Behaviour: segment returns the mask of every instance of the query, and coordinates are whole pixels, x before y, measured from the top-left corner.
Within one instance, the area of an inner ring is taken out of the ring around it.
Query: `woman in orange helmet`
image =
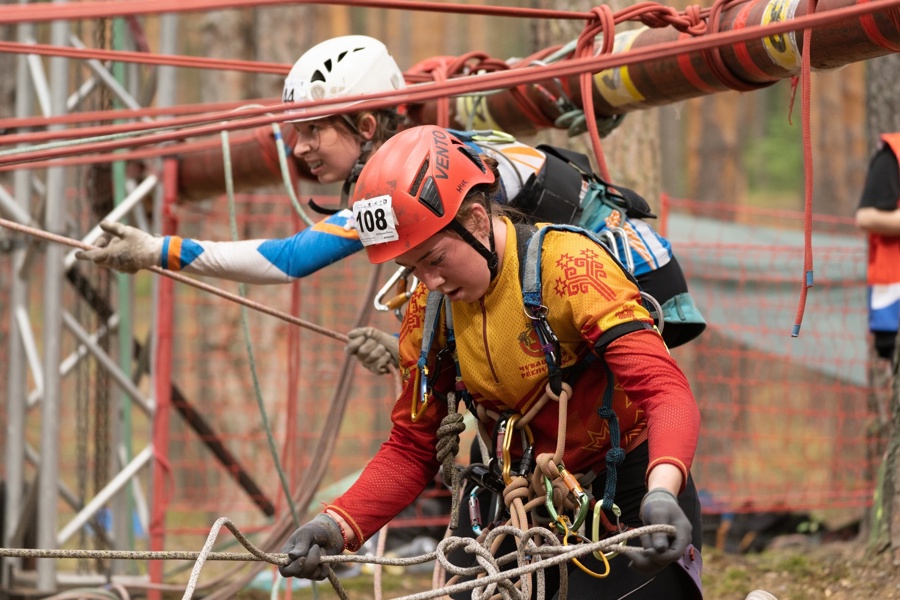
[[[449,412],[447,404],[433,400],[457,392],[486,428],[501,422],[526,421],[532,450],[517,453],[517,443],[507,458],[514,471],[529,471],[528,451],[539,465],[561,445],[560,464],[583,481],[603,508],[618,506],[623,526],[670,525],[674,534],[654,533],[640,537],[641,549],[612,559],[610,575],[601,581],[574,567],[569,567],[569,590],[575,597],[698,598],[699,592],[700,542],[699,501],[689,473],[699,432],[699,412],[687,381],[667,350],[644,305],[636,282],[593,236],[571,228],[517,226],[490,201],[497,187],[497,167],[441,128],[426,125],[399,133],[377,150],[363,169],[354,192],[353,213],[359,237],[372,263],[394,262],[413,271],[422,283],[414,292],[401,327],[399,354],[404,389],[393,410],[391,436],[367,466],[356,483],[310,522],[298,529],[284,547],[293,562],[280,568],[283,575],[320,579],[326,576],[321,556],[354,550],[418,496],[438,471],[438,428]],[[523,298],[523,281],[533,274],[544,291],[533,313]],[[581,563],[589,569],[602,570],[599,560],[587,556]],[[519,245],[530,239],[528,261]],[[560,392],[569,396],[564,412]],[[568,422],[563,437],[559,433],[562,420]],[[538,481],[530,472],[517,475]]]

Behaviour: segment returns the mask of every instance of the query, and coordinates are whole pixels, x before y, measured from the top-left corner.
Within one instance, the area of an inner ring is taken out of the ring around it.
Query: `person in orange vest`
[[[879,357],[890,360],[893,356],[900,318],[900,168],[897,163],[900,152],[900,133],[881,134],[876,154],[872,157],[858,208],[855,216],[857,226],[868,234],[868,266],[867,273],[869,309],[869,328],[874,337],[874,347]]]

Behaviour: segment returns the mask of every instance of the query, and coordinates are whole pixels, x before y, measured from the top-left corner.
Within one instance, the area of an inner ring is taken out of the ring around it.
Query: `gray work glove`
[[[346,347],[347,353],[355,356],[368,371],[377,374],[384,374],[388,372],[390,365],[399,366],[399,340],[396,336],[372,327],[362,327],[351,330],[348,334],[349,341]]]
[[[322,556],[336,555],[342,552],[344,548],[344,538],[339,524],[331,517],[323,513],[318,515],[311,521],[297,529],[291,536],[282,548],[282,553],[287,553],[291,561],[288,565],[279,565],[279,571],[283,577],[298,577],[316,580],[322,580],[326,578],[326,564],[319,562]]]
[[[672,525],[677,530],[673,538],[662,532],[642,535],[640,539],[644,552],[632,554],[632,567],[646,573],[655,573],[671,563],[680,559],[691,540],[692,525],[682,510],[673,494],[663,488],[654,488],[645,495],[641,504],[640,515],[644,525]]]
[[[160,265],[163,242],[163,237],[156,237],[137,228],[110,221],[102,221],[99,226],[104,232],[94,244],[94,249],[77,251],[75,255],[79,259],[90,260],[99,265],[122,272],[132,274],[147,267]]]

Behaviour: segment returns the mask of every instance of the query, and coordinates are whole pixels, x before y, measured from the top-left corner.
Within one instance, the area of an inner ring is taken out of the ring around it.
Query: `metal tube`
[[[2,186],[0,186],[0,211],[7,215],[9,219],[20,223],[24,225],[33,226],[36,225],[26,210],[23,209],[17,202],[16,198],[12,195]]]
[[[64,325],[69,329],[108,372],[121,389],[131,396],[132,401],[136,404],[148,415],[153,415],[153,401],[145,398],[127,374],[123,373],[114,360],[95,343],[90,339],[91,337],[68,311],[63,311],[62,318]]]
[[[39,393],[43,393],[42,383],[44,379],[37,347],[28,317],[28,313],[24,306],[18,306],[15,311],[15,318],[18,330],[21,337],[21,342]]]
[[[116,95],[125,106],[131,109],[138,109],[142,107],[108,71],[99,60],[93,59],[86,60],[87,65],[101,81],[108,88]],[[73,35],[69,38],[72,44],[75,48],[85,49],[86,47],[77,36]],[[142,120],[151,121],[147,116]]]
[[[45,251],[43,305],[44,395],[42,403],[41,436],[40,449],[42,464],[38,477],[37,545],[43,548],[55,548],[57,523],[59,439],[60,422],[57,417],[61,404],[61,391],[59,369],[61,354],[61,330],[63,267],[63,250],[58,244],[50,244]],[[62,167],[48,168],[45,225],[45,230],[60,234],[65,231],[65,171]],[[67,58],[55,57],[50,60],[51,103],[52,115],[64,114],[69,75]],[[51,593],[56,590],[56,560],[37,559],[37,591]],[[58,21],[51,24],[51,39],[53,44],[63,46],[68,42],[68,22]],[[63,4],[58,0],[53,4]]]
[[[11,315],[9,328],[8,361],[6,368],[6,384],[7,402],[5,454],[6,496],[3,516],[5,525],[3,544],[9,546],[20,519],[24,489],[24,474],[26,398],[25,357],[15,317],[18,309],[26,306],[30,279],[20,277],[17,265],[23,261],[25,252],[20,246],[13,251],[10,266],[11,285],[9,298]],[[17,88],[15,113],[17,117],[22,118],[30,115],[34,108],[27,57],[21,55],[17,62]],[[26,168],[13,172],[13,215],[18,214],[28,223],[32,221],[29,211],[31,186],[31,171]],[[5,558],[0,563],[0,584],[6,589],[11,588],[11,571],[21,565],[21,558]],[[22,24],[17,27],[17,40],[24,41],[33,37],[34,25]],[[19,0],[24,4],[27,0]]]
[[[84,357],[88,355],[88,350],[84,344],[80,345],[60,363],[60,376],[64,378],[77,366]],[[118,317],[115,313],[106,324],[100,326],[89,338],[94,343],[96,343],[116,328],[118,324]],[[27,406],[29,409],[38,401],[43,397],[43,390],[35,389],[29,394]]]
[[[59,533],[51,545],[41,545],[42,548],[57,548],[61,546],[76,532],[123,487],[137,474],[138,470],[150,462],[153,455],[153,446],[147,446],[99,492]]]

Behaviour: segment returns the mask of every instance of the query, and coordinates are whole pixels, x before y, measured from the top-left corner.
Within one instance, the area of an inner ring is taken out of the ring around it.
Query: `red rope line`
[[[813,168],[811,130],[810,123],[811,89],[811,29],[804,29],[803,34],[803,51],[801,63],[801,101],[802,123],[802,140],[804,160],[805,195],[804,200],[804,271],[797,311],[791,337],[799,336],[809,288],[814,285],[813,276],[812,229],[813,221]],[[816,10],[817,0],[808,0],[808,14],[814,14]]]
[[[590,14],[584,12],[497,6],[488,6],[457,3],[437,3],[408,0],[129,0],[69,3],[49,5],[5,5],[0,15],[0,24],[11,24],[30,22],[44,22],[61,20],[90,19],[166,13],[197,12],[235,8],[305,4],[346,6],[353,7],[384,8],[441,13],[452,13],[536,19],[563,19],[570,20],[590,18]]]
[[[597,54],[611,56],[614,45],[616,19],[608,5],[604,4],[591,10],[594,19],[588,23],[578,38],[574,55],[578,57],[593,57],[596,36],[602,33],[602,44]],[[606,181],[610,180],[608,168],[600,139],[599,132],[595,116],[593,97],[594,88],[592,72],[586,71],[580,74],[579,80],[582,96],[582,105],[592,146],[600,175]]]
[[[125,119],[138,119],[148,117],[157,117],[173,115],[193,114],[222,111],[229,111],[248,104],[269,104],[278,103],[270,98],[262,100],[236,101],[229,102],[181,105],[135,109],[130,108],[80,112],[54,116],[28,117],[0,119],[0,132],[13,129],[41,127],[55,125],[66,124],[91,123],[101,121],[111,121]],[[0,138],[0,144],[7,143],[7,136]],[[61,135],[65,135],[65,131],[56,131]]]
[[[281,64],[240,60],[218,59],[177,55],[167,55],[144,52],[95,49],[83,49],[45,44],[32,44],[16,42],[0,42],[0,52],[64,57],[87,60],[92,59],[153,65],[220,70],[225,70],[286,75],[291,67]]]
[[[556,78],[572,76],[664,58],[679,53],[688,53],[782,33],[832,24],[889,7],[900,6],[900,0],[874,0],[864,4],[802,16],[791,20],[723,32],[709,33],[700,37],[640,47],[626,52],[587,58],[573,58],[542,66],[531,65],[497,72],[452,79],[440,84],[428,83],[408,88],[401,93],[385,92],[363,96],[366,100],[353,106],[352,110],[382,108],[402,103],[422,102],[448,95],[461,95],[474,92],[501,89]],[[154,134],[135,139],[100,142],[67,149],[63,148],[28,152],[0,157],[0,170],[9,170],[9,165],[93,151],[111,151],[134,146],[168,142],[191,136],[212,134],[227,130],[243,129],[282,121],[284,117],[279,114],[290,108],[296,108],[299,104],[280,104],[244,111],[245,118],[171,132]],[[351,107],[334,107],[340,100],[306,103],[310,116],[348,112]],[[268,116],[255,116],[266,112],[273,113]]]
[[[876,22],[873,14],[868,14],[861,17],[860,23],[864,32],[869,40],[883,48],[895,52],[900,52],[900,44],[893,43],[885,36],[881,33]],[[889,11],[888,17],[895,29],[900,30],[900,11]],[[858,0],[861,5],[871,0]]]

